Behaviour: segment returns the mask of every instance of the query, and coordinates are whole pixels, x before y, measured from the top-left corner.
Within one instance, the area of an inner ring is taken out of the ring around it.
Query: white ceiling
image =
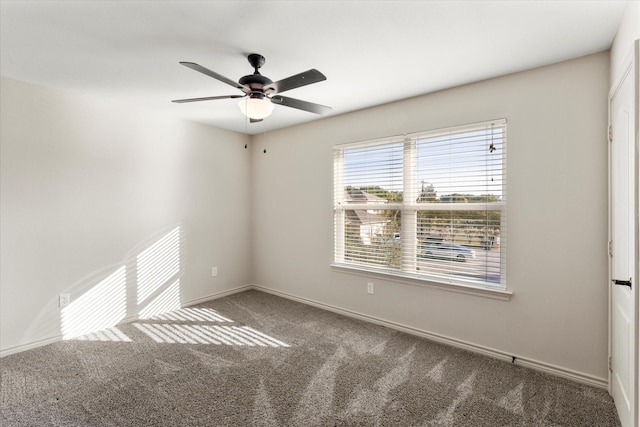
[[[180,60],[195,62],[234,80],[253,71],[246,59],[247,53],[260,53],[267,58],[261,73],[275,81],[315,67],[327,76],[327,81],[289,91],[288,96],[330,106],[334,115],[599,52],[610,48],[625,6],[625,1],[220,1],[0,1],[0,72],[3,76],[101,98],[113,103],[149,109],[231,130],[253,134],[315,120],[321,116],[280,106],[263,123],[247,124],[236,105],[238,101],[231,99],[185,104],[170,103],[171,99],[234,94],[242,92],[178,64]]]

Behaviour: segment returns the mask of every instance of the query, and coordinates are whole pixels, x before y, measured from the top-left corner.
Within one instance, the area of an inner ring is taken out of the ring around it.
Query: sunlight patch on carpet
[[[132,340],[125,334],[121,330],[116,327],[111,328],[89,333],[81,336],[76,337],[73,339],[80,341],[87,341],[120,342],[131,342]]]
[[[177,344],[211,344],[216,345],[278,347],[289,347],[289,345],[281,341],[260,332],[248,326],[195,325],[176,324],[166,323],[135,323],[132,325],[158,343]]]
[[[192,321],[196,322],[200,321],[207,322],[233,322],[233,321],[221,315],[214,310],[207,308],[186,308],[178,310],[159,314],[152,317],[151,320],[180,321]]]

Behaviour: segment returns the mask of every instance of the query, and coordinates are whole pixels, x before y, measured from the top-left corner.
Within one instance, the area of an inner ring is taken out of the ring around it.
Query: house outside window
[[[334,265],[445,284],[505,289],[506,282],[506,121],[501,119],[486,122],[416,133],[409,135],[334,146]]]

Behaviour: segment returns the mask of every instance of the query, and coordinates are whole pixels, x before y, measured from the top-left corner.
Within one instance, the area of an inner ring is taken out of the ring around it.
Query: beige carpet
[[[614,406],[608,392],[453,348],[256,291],[251,291],[21,353],[1,359],[0,426],[567,426],[619,426]]]

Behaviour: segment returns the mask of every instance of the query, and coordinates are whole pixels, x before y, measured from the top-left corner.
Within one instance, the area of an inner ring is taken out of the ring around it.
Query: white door
[[[636,426],[636,406],[636,341],[637,334],[635,293],[638,286],[638,277],[633,277],[636,266],[635,255],[636,234],[634,217],[635,205],[635,152],[634,148],[636,115],[634,111],[635,99],[635,68],[631,60],[628,70],[611,95],[609,108],[611,132],[610,155],[610,187],[611,287],[610,299],[611,335],[611,392],[623,426]]]

